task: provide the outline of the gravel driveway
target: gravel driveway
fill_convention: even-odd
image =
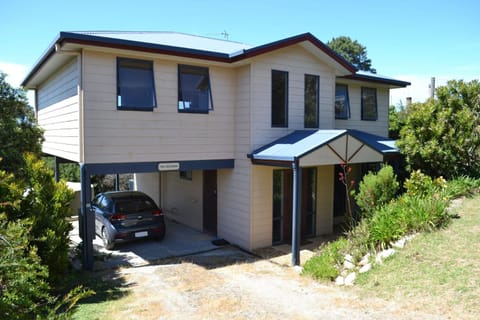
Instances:
[[[353,290],[324,285],[306,277],[301,276],[292,268],[270,259],[260,259],[231,246],[227,246],[213,251],[185,258],[181,261],[167,261],[160,265],[154,265],[132,268],[123,268],[118,271],[128,286],[129,295],[121,301],[122,308],[114,308],[110,319],[277,319],[283,318],[293,319],[444,319],[436,315],[426,314],[399,303],[356,296]]]

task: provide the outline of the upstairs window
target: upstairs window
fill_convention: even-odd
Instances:
[[[153,70],[153,62],[151,61],[117,58],[117,110],[129,110],[152,111],[156,106],[156,100]]]
[[[335,118],[338,119],[346,119],[350,118],[350,110],[348,90],[348,86],[346,85],[340,84],[336,84],[335,93]]]
[[[378,115],[377,110],[377,96],[376,89],[374,88],[370,88],[362,87],[361,92],[362,92],[361,111],[362,120],[370,120],[374,121],[377,120]]]
[[[282,71],[272,70],[272,85],[271,92],[272,90],[271,105],[271,123],[272,127],[288,127],[288,72]]]
[[[305,75],[304,92],[304,128],[318,128],[319,124],[319,76],[311,75]]]
[[[183,65],[179,65],[178,72],[178,112],[203,113],[207,113],[211,110],[213,110],[213,106],[209,74],[208,68]]]

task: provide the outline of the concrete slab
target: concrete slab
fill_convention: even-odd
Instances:
[[[96,253],[94,268],[96,270],[112,268],[119,266],[141,266],[148,265],[155,261],[166,258],[173,257],[179,257],[208,251],[217,249],[219,246],[213,245],[211,241],[217,239],[210,235],[200,232],[172,220],[166,219],[166,233],[165,238],[161,241],[156,241],[152,239],[146,239],[116,244],[114,250],[107,250],[103,247],[101,238],[98,235],[93,242]],[[78,222],[74,220],[72,224],[74,228],[71,233],[72,246],[77,246],[81,241],[78,232]]]

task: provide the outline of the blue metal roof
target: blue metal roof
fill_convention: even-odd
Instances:
[[[354,74],[341,77],[343,78],[357,80],[362,80],[370,82],[374,82],[379,83],[386,84],[398,87],[405,87],[411,84],[412,83],[396,79],[390,77],[377,74],[365,71],[359,70]]]
[[[293,161],[298,158],[314,149],[318,148],[327,143],[341,136],[347,132],[347,130],[297,130],[275,141],[252,152],[252,158],[260,160],[285,161]]]
[[[349,129],[348,132],[350,135],[356,138],[364,143],[370,147],[384,154],[389,153],[398,153],[399,151],[395,144],[395,140],[390,139],[388,138],[375,135],[361,131],[352,129]]]
[[[255,160],[281,161],[290,162],[294,161],[309,153],[342,136],[348,134],[357,139],[371,148],[383,154],[390,153],[396,153],[400,150],[394,146],[394,140],[360,131],[348,129],[346,130],[301,130],[295,131],[283,137],[252,152],[253,153],[248,156]]]
[[[175,32],[138,31],[137,31],[78,31],[69,33],[93,37],[106,38],[151,44],[195,50],[225,54],[231,57],[248,49],[252,48],[252,46],[242,43],[220,39],[198,36]]]

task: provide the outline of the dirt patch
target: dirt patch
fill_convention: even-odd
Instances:
[[[442,317],[409,309],[399,303],[373,299],[360,299],[351,291],[321,284],[309,278],[300,276],[294,269],[266,259],[258,259],[239,251],[222,260],[222,249],[208,254],[191,257],[185,261],[173,261],[169,264],[121,269],[120,274],[129,285],[129,296],[119,301],[121,308],[112,308],[110,314],[112,319],[275,319],[283,318],[302,319],[439,319]],[[231,255],[236,249],[225,248]]]

